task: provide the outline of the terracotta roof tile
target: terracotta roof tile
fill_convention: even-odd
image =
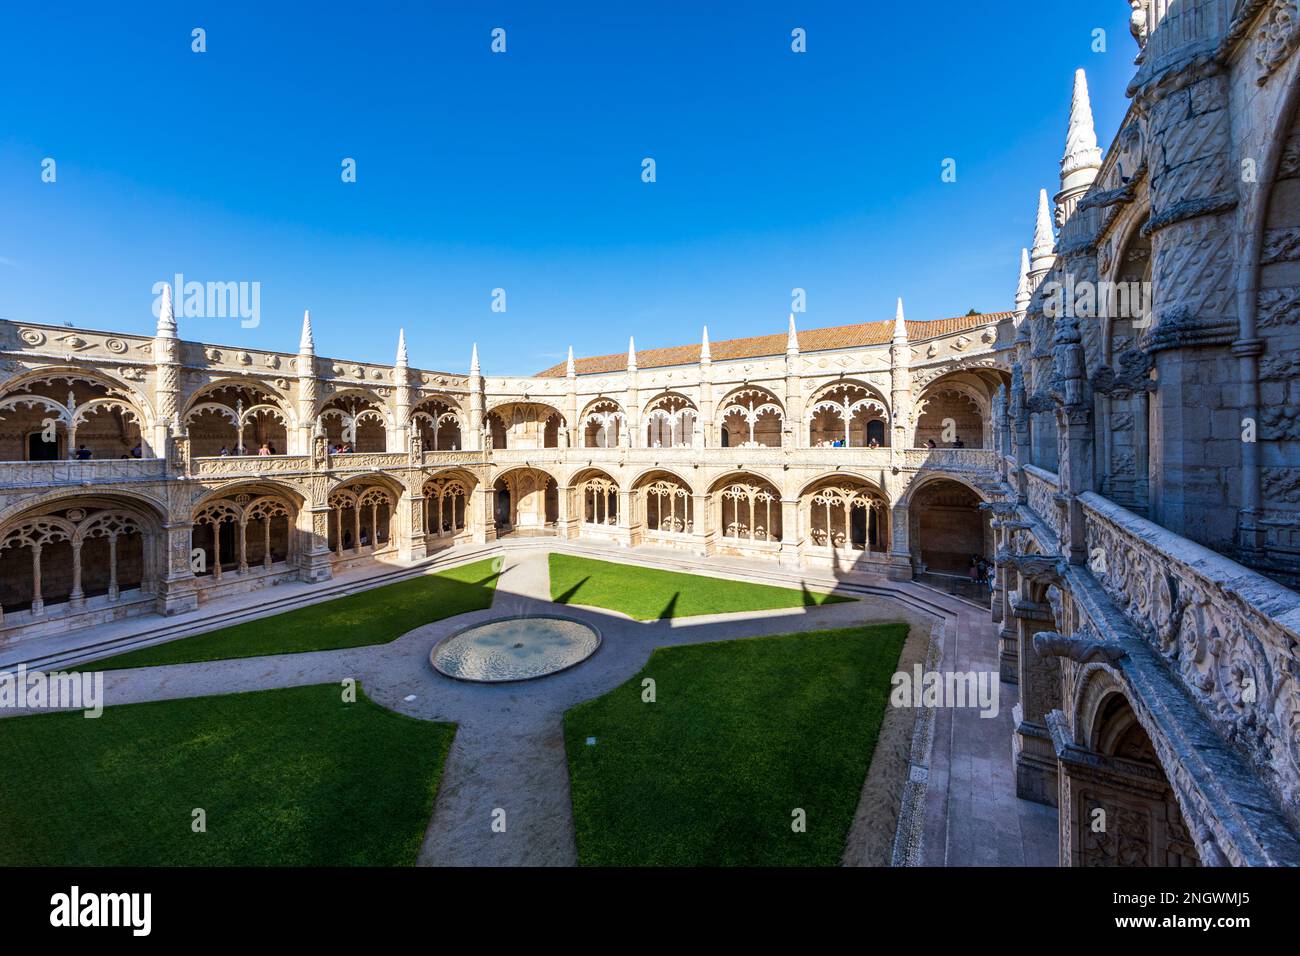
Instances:
[[[798,331],[800,352],[811,352],[887,344],[891,341],[893,321],[881,321]],[[711,357],[714,362],[785,354],[787,335],[780,333],[710,342]],[[1013,315],[1010,311],[925,321],[906,321],[909,341],[917,341],[994,324]],[[637,350],[637,364],[639,369],[698,364],[701,346],[696,344]],[[577,375],[614,373],[627,370],[626,352],[574,359]],[[537,377],[565,377],[567,362],[561,362],[539,373]]]

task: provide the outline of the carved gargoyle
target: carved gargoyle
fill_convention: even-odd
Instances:
[[[979,503],[979,509],[992,512],[995,517],[1002,518],[1014,517],[1018,512],[1018,504],[1014,501],[987,501]]]
[[[1037,413],[1055,410],[1057,402],[1050,392],[1043,390],[1027,396],[1024,403],[1025,410],[1030,413]]]
[[[1131,348],[1123,351],[1118,357],[1118,371],[1108,366],[1102,366],[1092,375],[1091,384],[1094,391],[1103,394],[1112,394],[1119,397],[1138,392],[1155,392],[1156,384],[1149,376],[1155,365],[1153,356],[1146,352]]]
[[[1068,565],[1065,559],[1058,555],[1033,555],[1015,554],[1009,551],[1003,550],[997,553],[995,560],[998,565],[1013,569],[1019,576],[1028,580],[1051,582],[1060,582],[1065,577]]]
[[[1066,636],[1054,631],[1042,631],[1033,636],[1034,651],[1041,657],[1062,657],[1081,664],[1100,662],[1113,665],[1127,657],[1127,652],[1115,644],[1096,640]]]

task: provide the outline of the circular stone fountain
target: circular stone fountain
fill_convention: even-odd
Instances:
[[[460,680],[479,682],[506,682],[527,680],[559,672],[580,663],[596,651],[600,643],[600,635],[594,628],[567,618],[531,615],[497,620],[458,631],[435,646],[430,655],[432,666],[442,674]]]

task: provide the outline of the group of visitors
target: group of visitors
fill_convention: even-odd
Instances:
[[[232,451],[227,446],[223,445],[219,453],[220,457],[243,456],[249,453],[243,446],[236,445]],[[260,456],[268,456],[277,454],[275,447],[268,442],[263,442],[259,447],[257,453]]]
[[[951,443],[949,447],[956,448],[966,448],[964,440],[957,438]],[[939,447],[934,439],[928,439],[924,448],[933,450]]]

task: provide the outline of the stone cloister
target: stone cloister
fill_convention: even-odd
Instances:
[[[988,409],[1010,382],[997,353],[1011,344],[1010,312],[909,323],[900,304],[895,320],[799,333],[792,315],[785,335],[719,342],[717,349],[736,358],[715,363],[706,331],[699,346],[571,361],[528,379],[482,375],[476,348],[468,375],[412,370],[403,337],[393,366],[375,367],[318,357],[309,315],[305,315],[297,354],[248,351],[182,341],[167,303],[152,339],[6,322],[0,397],[0,448],[4,449],[0,563],[7,571],[2,632],[7,640],[139,614],[174,614],[221,594],[252,591],[289,579],[324,582],[343,566],[410,562],[459,543],[482,544],[506,535],[578,538],[762,558],[789,567],[859,566],[904,579],[920,566],[925,526],[908,519],[902,500],[917,476],[947,475],[981,500],[996,497],[997,470],[991,433],[965,421],[973,409]],[[100,580],[100,534],[86,548],[95,558],[91,590],[54,571],[52,556],[72,547],[74,533],[57,522],[37,535],[31,520],[88,508],[100,485],[129,501],[136,516],[121,537],[118,582],[111,591]],[[935,415],[951,426],[926,445]]]
[[[1085,76],[1076,74],[1057,191],[1039,191],[1033,241],[1022,253],[1013,311],[922,321],[904,318],[800,330],[792,314],[783,333],[694,344],[575,358],[531,376],[484,375],[475,346],[467,374],[413,368],[402,336],[391,366],[317,356],[308,315],[295,354],[182,341],[167,299],[152,337],[0,321],[0,641],[8,643],[130,616],[170,615],[284,581],[325,582],[344,569],[412,565],[437,552],[518,535],[743,559],[925,582],[964,577],[974,556],[995,563],[988,613],[997,627],[998,676],[1018,693],[1011,741],[1018,797],[1057,809],[1064,865],[1300,865],[1300,349],[1300,16],[1292,0],[1134,1],[1138,59],[1123,127],[1105,152],[1097,141]],[[1124,287],[1115,310],[1097,316],[1061,289]]]

